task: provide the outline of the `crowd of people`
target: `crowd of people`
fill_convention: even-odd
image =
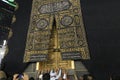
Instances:
[[[59,69],[44,70],[42,70],[38,71],[38,75],[35,77],[29,77],[28,74],[25,73],[21,74],[15,74],[11,77],[8,78],[2,70],[0,73],[0,80],[93,80],[93,77],[90,75],[77,76],[77,79],[73,77],[74,78],[70,78],[68,75],[67,70],[59,68]]]
[[[41,70],[38,72],[38,76],[37,80],[94,80],[92,75],[88,74],[83,75],[79,76],[71,75],[73,76],[69,75],[68,74],[68,73],[66,69],[59,68],[57,69],[53,69]]]
[[[38,80],[68,80],[67,77],[67,71],[60,68],[58,69],[53,69],[49,70],[49,69],[42,71],[44,70],[39,71],[38,76]]]
[[[64,69],[58,68],[60,69],[53,69],[49,70],[48,68],[48,70],[44,70],[43,72],[43,70],[39,71],[37,80],[93,80],[93,76],[89,74],[78,76],[74,76],[74,74],[71,78],[70,74],[69,76],[67,71],[68,70]]]

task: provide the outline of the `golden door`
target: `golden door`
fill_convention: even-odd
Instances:
[[[62,60],[61,55],[62,53],[67,52],[79,52],[81,57],[81,59],[90,59],[88,47],[85,34],[84,27],[82,19],[81,9],[80,4],[80,0],[33,0],[31,15],[30,19],[30,23],[27,36],[26,48],[25,49],[24,62],[31,62],[36,61],[34,62],[39,62],[39,69],[45,69],[46,67],[50,68],[61,67],[69,69],[73,69],[74,67],[74,61],[70,60]],[[49,57],[44,57],[44,60],[39,57],[34,55],[46,55]]]

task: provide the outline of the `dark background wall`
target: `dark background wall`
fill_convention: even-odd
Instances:
[[[118,0],[81,0],[82,10],[83,15],[83,19],[87,36],[87,39],[89,47],[91,58],[91,60],[83,61],[82,61],[88,69],[89,70],[91,74],[95,76],[96,80],[108,80],[108,76],[109,76],[112,74],[120,74],[120,36],[119,38],[120,30],[120,7],[120,1]],[[9,52],[7,56],[5,57],[4,61],[6,66],[5,66],[4,70],[9,74],[19,73],[23,71],[25,71],[24,70],[28,64],[22,62],[24,53],[27,31],[29,24],[29,20],[31,9],[32,0],[16,0],[19,4],[19,9],[15,12],[17,20],[12,26],[13,30],[13,35],[11,39],[10,39],[8,43],[9,47]]]

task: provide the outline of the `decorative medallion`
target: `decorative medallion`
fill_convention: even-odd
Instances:
[[[68,26],[72,24],[73,22],[73,20],[71,16],[65,15],[61,20],[61,24],[65,26]]]
[[[48,25],[48,21],[45,19],[41,19],[37,22],[37,26],[39,29],[43,29],[47,27]]]

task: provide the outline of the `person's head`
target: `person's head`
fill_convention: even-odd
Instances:
[[[43,80],[50,80],[50,76],[49,73],[45,73],[44,75],[43,73]]]
[[[83,80],[88,80],[87,76],[89,75],[86,74],[84,75],[83,76]]]
[[[18,80],[24,80],[23,77],[25,76],[22,74],[18,74],[16,78]]]
[[[13,76],[13,80],[29,80],[29,78],[27,74],[25,73],[21,74],[14,74]]]
[[[29,80],[36,80],[32,77],[30,77]]]
[[[8,78],[7,77],[5,73],[6,72],[0,71],[0,80],[4,80]]]
[[[89,79],[87,80],[93,80],[93,77],[91,76],[86,77]]]
[[[87,77],[88,80],[93,80],[93,77],[90,73]]]

